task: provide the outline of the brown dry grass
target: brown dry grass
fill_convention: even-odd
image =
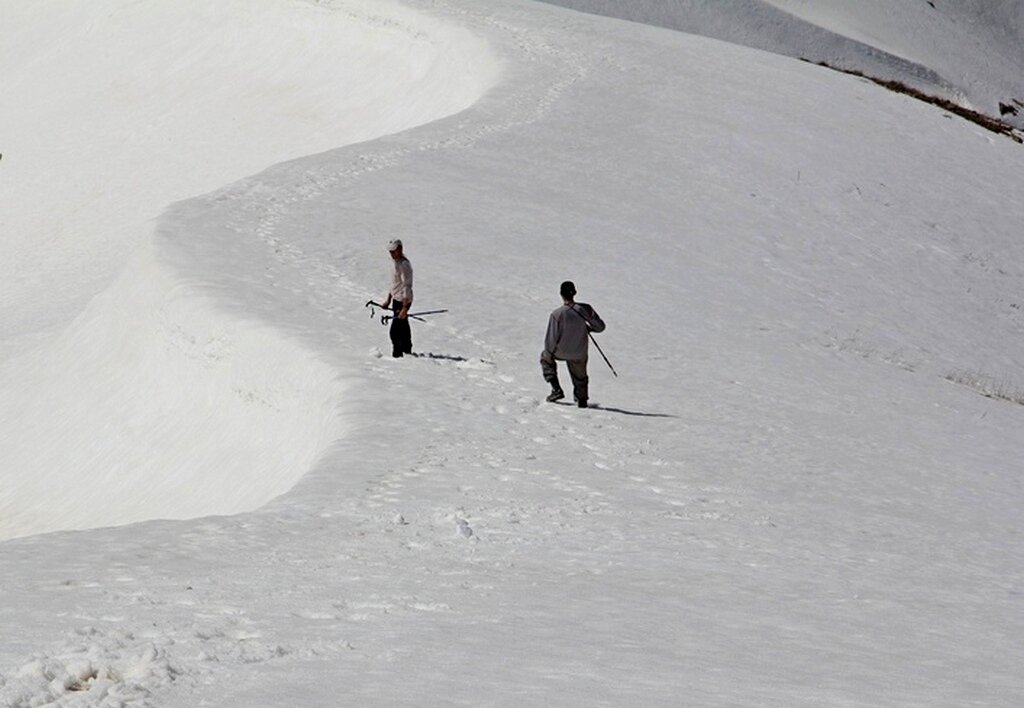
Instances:
[[[1019,143],[1024,143],[1024,139],[1014,127],[1001,120],[961,106],[947,99],[930,95],[907,85],[899,81],[882,79],[864,74],[863,72],[835,67],[825,62],[817,62],[817,65],[868,80],[890,90],[939,107],[951,113],[961,117],[997,134],[1003,135]]]

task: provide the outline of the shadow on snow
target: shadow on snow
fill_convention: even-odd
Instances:
[[[587,407],[590,409],[611,412],[623,415],[642,417],[661,418],[678,418],[675,415],[662,413],[653,413],[627,410],[621,408],[605,406],[600,404],[591,404]],[[564,402],[556,402],[556,405],[565,406],[576,407],[576,403]]]
[[[470,360],[461,356],[440,354],[429,352],[422,353],[414,352],[409,355],[416,358],[423,358],[435,360],[439,360],[459,362],[466,362]]]

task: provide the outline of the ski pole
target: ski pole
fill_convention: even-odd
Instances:
[[[447,309],[438,309],[440,310],[422,311],[407,314],[407,317],[423,321],[422,316],[438,314],[449,312]],[[386,324],[388,320],[393,319],[396,315],[385,315],[381,317],[382,324]]]
[[[395,319],[396,315],[385,315],[381,317],[381,325],[387,325],[390,320]],[[414,314],[411,313],[407,315],[407,318],[412,319],[416,319],[417,321],[426,322],[426,321]]]
[[[437,314],[446,313],[449,311],[446,309],[436,309],[438,310],[423,311],[419,311],[415,313],[411,313],[411,315],[416,315],[421,316]]]
[[[594,340],[593,334],[588,331],[588,335],[593,343],[600,353],[605,362],[609,367],[613,374],[616,378],[618,377],[617,373],[605,354],[595,339]]]

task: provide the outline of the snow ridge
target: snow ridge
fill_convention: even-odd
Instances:
[[[918,90],[1000,119],[1022,130],[1024,123],[1024,6],[1012,0],[970,0],[950,2],[867,0],[859,3],[848,0],[736,0],[637,0],[627,3],[610,0],[543,0],[559,6],[700,35],[865,74],[878,79],[898,81]]]

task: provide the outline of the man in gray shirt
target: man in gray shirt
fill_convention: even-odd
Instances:
[[[550,402],[561,400],[565,395],[559,383],[556,364],[558,360],[566,361],[573,386],[574,398],[580,408],[588,406],[588,384],[587,365],[590,332],[604,332],[605,324],[589,304],[575,302],[576,289],[572,281],[565,281],[559,288],[564,304],[552,312],[549,319],[544,348],[540,360],[543,376],[553,389],[546,400]]]

